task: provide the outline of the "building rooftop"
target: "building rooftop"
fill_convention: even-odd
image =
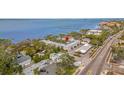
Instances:
[[[85,38],[81,39],[85,42],[89,42],[88,43],[92,40],[89,38]]]
[[[27,55],[18,54],[16,58],[18,63],[21,63],[27,60],[31,59],[31,57]]]
[[[55,45],[59,47],[62,47],[66,45],[64,44],[63,44],[55,42],[48,40],[41,40],[47,44],[51,44]]]
[[[86,44],[82,46],[75,51],[80,51],[81,53],[85,53],[93,46],[89,44]]]
[[[40,69],[46,66],[50,63],[50,60],[46,59],[48,60],[43,60],[38,63],[34,64],[27,68],[26,68],[23,70],[24,74],[31,75],[33,74],[33,70],[36,68],[39,68]]]
[[[48,40],[41,40],[44,42],[48,44],[52,44],[57,46],[60,47],[66,47],[74,45],[80,42],[79,40],[75,40],[68,42],[65,44],[55,42]]]
[[[76,62],[74,62],[74,66],[79,66],[83,63],[80,61]]]
[[[102,32],[102,30],[88,30],[91,32]]]
[[[70,42],[69,42],[65,45],[68,46],[72,46],[80,42],[79,40],[75,40]]]

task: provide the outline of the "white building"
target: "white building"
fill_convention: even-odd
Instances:
[[[65,50],[70,51],[71,51],[81,44],[82,43],[78,40],[74,40],[74,41],[67,43],[64,47]]]
[[[84,44],[84,45],[77,49],[76,52],[82,52],[80,53],[84,54],[93,46],[89,44]]]
[[[63,53],[52,53],[51,55],[50,53],[50,58],[54,64],[55,63],[60,62],[60,57],[61,57]]]
[[[83,44],[87,44],[88,43],[89,44],[91,40],[92,39],[87,38],[83,38],[81,43]]]
[[[90,35],[91,34],[96,35],[100,35],[102,31],[103,30],[88,30],[87,34]]]
[[[37,68],[40,70],[41,69],[47,66],[50,62],[50,60],[46,59],[48,60],[43,60],[35,64],[33,64],[30,66],[24,69],[23,68],[23,73],[27,75],[33,75],[34,74],[33,70]]]
[[[19,65],[20,65],[24,68],[30,66],[32,64],[31,57],[27,55],[18,54],[16,58],[17,59],[17,63],[19,63]]]
[[[74,40],[70,42],[68,42],[65,44],[63,44],[51,41],[47,40],[41,40],[47,44],[52,44],[56,46],[56,47],[60,47],[64,49],[65,50],[70,51],[74,49],[75,48],[80,45],[80,40]]]
[[[80,61],[76,62],[74,62],[74,66],[78,66],[77,67],[81,65],[83,63]]]
[[[63,44],[55,42],[48,40],[42,40],[44,43],[49,44],[55,45],[57,47],[64,47],[66,45],[64,44]]]

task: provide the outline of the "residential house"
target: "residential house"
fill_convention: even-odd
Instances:
[[[81,44],[80,40],[75,40],[71,42],[68,42],[64,47],[64,49],[68,51],[72,51],[73,50]]]
[[[71,51],[81,44],[80,40],[75,40],[68,42],[65,44],[55,42],[48,40],[41,40],[47,44],[52,44],[56,46],[56,47],[60,47],[64,49],[64,50]]]
[[[103,30],[88,30],[87,34],[90,35],[91,34],[96,35],[100,35],[102,31]]]
[[[62,40],[67,41],[65,42],[73,41],[75,39],[71,36],[67,35],[63,37]]]
[[[52,53],[51,55],[50,53],[50,58],[52,61],[50,62],[56,63],[61,61],[60,58],[61,57],[63,53]]]
[[[18,54],[16,58],[17,59],[17,63],[19,63],[19,65],[20,65],[24,68],[30,66],[32,64],[31,57],[27,55]]]
[[[87,44],[88,43],[89,44],[91,40],[89,39],[91,38],[83,38],[81,43],[83,44]]]
[[[49,44],[55,45],[57,47],[64,47],[66,45],[64,44],[55,42],[48,40],[42,40],[44,43]]]
[[[33,72],[34,70],[34,69],[38,68],[40,70],[47,66],[48,64],[49,66],[50,60],[48,59],[44,60],[43,60],[35,64],[32,64],[32,65],[28,67],[23,70],[23,73],[27,75],[31,75],[35,73]]]

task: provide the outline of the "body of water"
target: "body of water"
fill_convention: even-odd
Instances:
[[[62,33],[66,33],[74,31],[79,31],[81,29],[96,29],[98,28],[98,24],[103,21],[118,20],[124,20],[124,19],[107,19],[103,18],[105,19],[0,19],[0,38],[11,39],[12,39],[13,42],[17,42],[27,39],[29,39],[42,38],[48,35],[52,34],[54,35]]]

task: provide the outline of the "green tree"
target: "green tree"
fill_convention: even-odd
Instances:
[[[71,32],[67,34],[73,37],[73,38],[78,40],[82,39],[82,34],[78,32]]]
[[[7,39],[0,39],[0,44],[5,44],[10,45],[12,43],[11,40]]]
[[[40,71],[39,68],[35,68],[33,71],[34,75],[40,75]]]
[[[79,31],[83,34],[86,34],[89,29],[82,29]]]
[[[26,47],[25,50],[27,55],[31,56],[32,57],[36,52],[36,50],[32,47]]]
[[[91,39],[91,41],[90,43],[93,45],[97,46],[101,46],[106,39],[107,39],[110,34],[108,31],[101,31],[103,32],[99,35],[91,35],[93,34],[84,36]]]
[[[33,59],[34,63],[37,63],[41,61],[42,59],[42,57],[40,55],[36,54],[33,56]]]
[[[56,73],[59,74],[63,75],[64,73],[66,75],[74,73],[75,69],[75,66],[72,64],[75,62],[74,57],[73,57],[66,53],[67,54],[63,54],[60,58],[60,61],[57,65],[57,69]]]
[[[63,39],[62,41],[63,34],[61,34],[56,36],[50,35],[49,35],[45,38],[48,40],[60,43],[66,43]]]
[[[15,55],[10,54],[6,52],[3,48],[0,48],[0,74],[5,75],[19,74],[23,73],[22,72],[22,67],[17,64],[15,57]]]
[[[114,60],[117,60],[124,59],[124,48],[118,47],[112,47],[112,49]]]
[[[39,40],[32,40],[31,44],[33,45],[34,49],[38,52],[44,50],[45,46],[46,46],[44,42],[42,42]]]

